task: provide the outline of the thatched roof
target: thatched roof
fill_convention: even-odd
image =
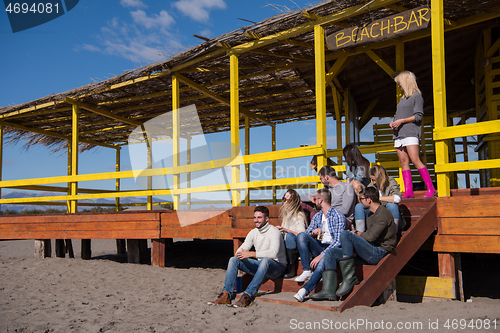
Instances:
[[[104,81],[18,105],[0,108],[0,122],[6,126],[7,140],[13,141],[27,139],[27,146],[40,143],[62,150],[66,147],[65,137],[71,136],[71,106],[68,102],[67,97],[87,107],[80,109],[80,136],[83,150],[94,147],[93,143],[111,146],[125,144],[130,133],[138,125],[171,109],[172,70],[224,99],[229,101],[229,58],[224,47],[232,47],[306,24],[317,17],[323,17],[366,2],[359,0],[327,1],[305,9],[310,14],[307,18],[300,10],[276,16],[207,41],[166,61],[153,64],[127,72]],[[273,43],[239,54],[240,106],[276,124],[314,118],[316,110],[315,97],[313,30],[309,29],[288,39]],[[390,77],[358,47],[336,52],[326,51],[327,69],[334,64],[340,54],[350,54],[349,62],[333,83],[340,92],[348,89],[361,115],[374,99],[380,100],[369,116],[393,116],[395,105],[395,86]],[[446,33],[446,45],[448,109],[454,111],[474,109],[474,87],[470,82],[474,75],[474,56],[477,42],[485,25],[498,25],[498,21],[489,17],[484,22]],[[196,104],[205,134],[229,130],[229,106],[181,83],[181,106]],[[428,107],[432,109],[432,86],[430,37],[405,40],[405,68],[416,73]],[[348,26],[367,24],[373,20],[395,14],[399,11],[429,4],[426,0],[408,0],[371,11],[369,3],[360,14],[333,24],[325,24],[325,37]],[[483,14],[500,13],[500,0],[444,0],[445,18],[456,22]],[[394,68],[395,60],[394,45],[378,46],[375,53]],[[327,115],[335,115],[331,89],[327,89]],[[260,121],[251,118],[251,126],[263,125]],[[110,119],[109,113],[116,115],[118,119]]]

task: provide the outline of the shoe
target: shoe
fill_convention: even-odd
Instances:
[[[413,187],[412,179],[411,170],[403,170],[402,172],[404,185],[405,187],[405,194],[401,197],[404,198],[414,198]]]
[[[432,197],[437,193],[434,187],[428,171],[426,167],[418,169],[419,172],[422,177],[427,188],[427,192],[424,196],[423,194],[423,198]]]
[[[302,274],[295,279],[296,282],[304,282],[308,280],[312,275],[313,274],[311,270],[304,270]]]
[[[312,294],[308,297],[315,301],[321,301],[325,300],[332,301],[336,301],[337,299],[336,293],[337,285],[337,271],[329,269],[322,272],[322,276],[323,288],[320,292]]]
[[[251,303],[252,299],[252,297],[244,292],[240,298],[240,299],[232,306],[236,308],[241,307],[246,307]]]
[[[284,278],[292,278],[296,276],[297,272],[297,250],[295,249],[288,249],[287,247],[286,251],[288,263],[287,268],[286,275],[285,273]]]
[[[217,300],[211,302],[207,302],[207,304],[214,305],[219,304],[223,304],[230,305],[231,303],[231,297],[224,289],[219,295]]]
[[[306,294],[306,290],[305,288],[301,288],[293,297],[299,302],[304,302],[305,297],[307,296]]]
[[[343,281],[336,293],[337,296],[341,297],[349,293],[353,289],[354,285],[360,283],[355,275],[355,266],[354,257],[350,256],[352,257],[341,258],[338,262],[341,270]]]

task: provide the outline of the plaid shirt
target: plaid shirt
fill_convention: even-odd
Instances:
[[[341,232],[345,229],[346,223],[346,219],[344,215],[331,206],[326,215],[328,225],[328,229],[332,238],[332,242],[327,248],[323,250],[322,255],[325,256],[327,250],[331,248],[338,247],[340,246],[340,236]],[[323,212],[321,211],[315,214],[306,232],[309,233],[315,229],[319,228],[322,229],[322,220]]]

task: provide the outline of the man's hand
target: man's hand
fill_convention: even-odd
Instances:
[[[322,230],[319,228],[317,228],[313,230],[310,233],[311,235],[316,236],[322,233]]]
[[[312,260],[310,264],[310,267],[313,269],[315,269],[320,260],[324,257],[322,256],[324,255],[320,254]]]
[[[242,249],[236,253],[236,257],[240,259],[244,259],[256,257],[256,252],[252,251],[244,250],[246,249]]]

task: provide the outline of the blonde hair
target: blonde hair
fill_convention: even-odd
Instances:
[[[403,91],[403,97],[406,98],[411,97],[409,96],[413,95],[417,90],[420,94],[421,92],[418,87],[415,74],[409,71],[404,71],[400,73],[394,78],[394,81],[400,86]]]
[[[288,189],[286,193],[290,193],[290,199],[281,205],[280,210],[280,217],[282,220],[282,226],[285,227],[288,220],[297,216],[301,216],[306,222],[306,217],[301,205],[301,200],[299,195],[296,191],[292,189]]]
[[[381,190],[383,193],[389,184],[389,177],[386,170],[383,166],[379,165],[373,165],[370,170],[370,175],[375,177],[374,181],[380,191]]]

